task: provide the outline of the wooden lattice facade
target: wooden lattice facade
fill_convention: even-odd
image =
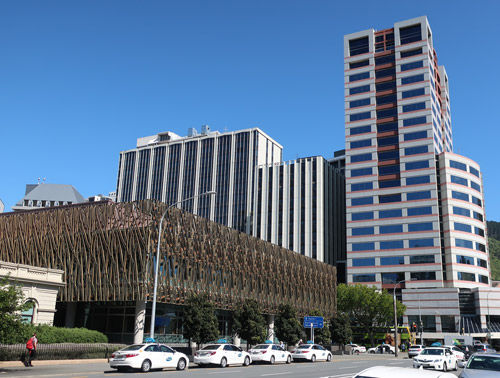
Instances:
[[[154,201],[143,201],[135,203],[97,203],[17,213],[7,213],[0,216],[0,260],[10,262],[64,270],[67,285],[60,290],[58,300],[63,302],[86,301],[130,301],[150,298],[153,291],[154,262],[157,245],[159,220],[167,207],[162,203]],[[163,223],[158,302],[181,304],[192,293],[206,292],[220,309],[232,309],[233,305],[246,298],[256,298],[265,313],[274,313],[280,303],[292,303],[302,315],[313,309],[319,309],[326,315],[334,314],[336,306],[336,271],[334,267],[191,214],[172,208]]]

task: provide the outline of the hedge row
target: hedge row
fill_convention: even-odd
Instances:
[[[97,331],[90,330],[83,328],[63,328],[46,325],[32,325],[20,324],[16,329],[9,332],[4,333],[0,339],[0,344],[25,344],[30,337],[36,332],[38,341],[42,344],[69,343],[107,343],[108,339],[107,336]]]

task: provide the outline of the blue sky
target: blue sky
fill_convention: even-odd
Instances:
[[[284,146],[284,160],[315,155],[332,156],[334,151],[344,148],[343,35],[371,28],[379,30],[391,27],[395,22],[426,15],[432,28],[439,64],[445,65],[449,76],[455,153],[467,156],[481,164],[484,177],[487,219],[500,221],[500,176],[497,172],[498,128],[499,73],[498,20],[500,1],[357,1],[353,2],[273,0],[231,1],[152,1],[48,1],[0,1],[0,142],[0,196],[7,210],[23,197],[26,184],[45,178],[48,183],[71,184],[85,197],[115,190],[119,152],[135,147],[136,138],[170,130],[185,137],[188,128],[206,124],[219,131],[259,127]]]

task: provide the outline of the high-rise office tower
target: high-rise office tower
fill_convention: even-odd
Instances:
[[[146,199],[155,199],[170,204],[210,191],[217,192],[212,196],[204,196],[179,204],[180,208],[243,232],[250,233],[251,223],[252,200],[255,189],[254,178],[255,167],[259,165],[282,162],[282,147],[258,128],[221,133],[210,131],[209,126],[203,126],[200,134],[190,128],[187,137],[181,137],[171,132],[160,133],[154,136],[139,138],[135,149],[120,152],[117,188],[117,201],[122,202]]]
[[[337,266],[345,262],[345,180],[343,172],[332,163],[319,156],[315,156],[275,164],[258,166],[256,172],[256,186],[253,219],[253,235],[260,238],[315,259]],[[343,279],[343,269],[339,269],[338,279]]]
[[[437,55],[433,45],[433,34],[425,16],[393,24],[393,28],[377,31],[372,29],[346,35],[344,39],[347,231],[348,283],[363,283],[385,288],[403,288],[403,299],[408,306],[408,320],[415,320],[418,315],[427,327],[436,331],[457,330],[464,321],[464,315],[480,316],[481,325],[485,324],[484,312],[473,312],[464,303],[482,300],[481,288],[489,288],[490,282],[482,178],[478,164],[468,158],[454,154],[453,148],[448,77],[444,68],[438,65]],[[453,301],[452,305],[442,307],[442,301]]]

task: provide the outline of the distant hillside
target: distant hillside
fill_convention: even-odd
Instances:
[[[500,280],[500,222],[491,221],[487,221],[488,233],[488,238],[491,268],[492,280]]]

